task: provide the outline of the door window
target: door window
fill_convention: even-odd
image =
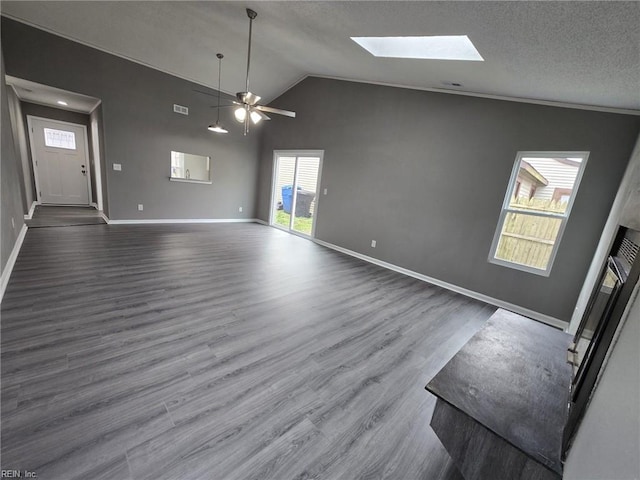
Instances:
[[[71,131],[59,130],[58,129],[44,128],[45,146],[50,147],[60,148],[72,150],[76,149],[75,133]]]

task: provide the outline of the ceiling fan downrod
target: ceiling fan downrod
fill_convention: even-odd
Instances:
[[[248,16],[250,20],[249,27],[249,36],[248,47],[247,60],[246,81],[246,85],[245,92],[249,92],[249,82],[250,62],[251,56],[252,34],[252,26],[253,20],[257,17],[257,13],[247,7],[246,11]]]
[[[244,135],[246,136],[249,130],[250,107],[246,104],[251,96],[249,93],[249,85],[250,63],[251,57],[252,35],[252,25],[253,21],[257,16],[257,12],[251,9],[247,8],[246,11],[250,20],[249,27],[249,33],[247,57],[247,63],[245,87],[245,91],[238,95],[239,100],[243,103],[243,107],[245,111],[244,116]]]

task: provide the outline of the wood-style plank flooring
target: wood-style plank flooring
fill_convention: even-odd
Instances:
[[[29,228],[85,225],[106,224],[105,220],[95,208],[86,206],[64,206],[42,205],[37,205],[34,211],[31,219],[24,221]]]
[[[2,468],[35,471],[39,479],[181,480],[254,479],[461,479],[447,454],[428,424],[436,400],[423,387],[495,311],[494,307],[344,255],[275,229],[254,224],[221,225],[93,226],[29,229],[2,303],[1,320]]]

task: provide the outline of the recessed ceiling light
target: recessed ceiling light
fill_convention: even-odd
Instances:
[[[59,100],[56,102],[60,105],[66,106],[68,105],[67,102],[60,100]]]
[[[376,57],[452,60],[479,61],[485,61],[466,34],[452,36],[417,36],[395,37],[352,37],[350,38]]]

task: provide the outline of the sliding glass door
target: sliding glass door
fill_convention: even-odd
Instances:
[[[310,237],[314,236],[323,151],[308,151],[274,151],[274,168],[270,225],[274,226],[291,232]]]

